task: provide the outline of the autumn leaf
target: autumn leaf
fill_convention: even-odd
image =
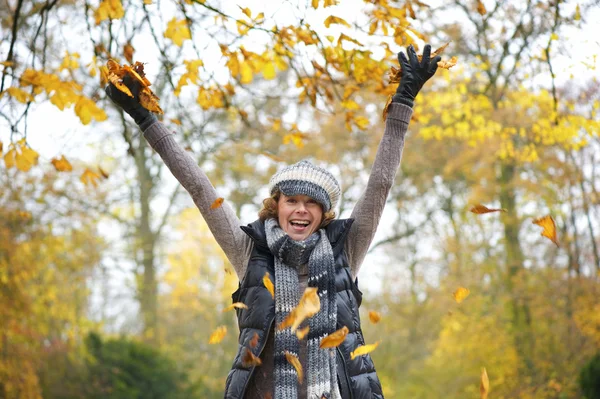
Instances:
[[[439,68],[445,69],[449,69],[457,64],[457,57],[453,56],[449,61],[439,61],[437,64]]]
[[[351,25],[347,23],[344,19],[331,15],[330,16],[326,18],[324,22],[324,27],[329,28],[331,24],[339,24],[343,25],[347,27],[351,27]]]
[[[454,291],[453,296],[455,300],[457,303],[461,303],[470,294],[470,290],[461,286]]]
[[[485,368],[486,367],[482,368],[481,378],[480,389],[481,399],[487,399],[487,398],[489,391],[489,379]]]
[[[310,327],[308,326],[305,327],[296,331],[296,335],[299,340],[301,340],[308,334]]]
[[[263,283],[264,285],[270,293],[273,298],[274,298],[275,293],[274,292],[274,286],[270,277],[269,273],[268,272],[264,275],[263,279]]]
[[[258,366],[262,364],[262,362],[260,358],[254,355],[250,349],[248,348],[244,348],[244,352],[241,358],[242,365],[245,367],[249,367]]]
[[[209,344],[216,344],[221,342],[225,336],[227,332],[227,327],[225,326],[219,326],[210,336],[209,340]]]
[[[481,0],[477,0],[477,11],[480,15],[484,16],[487,12],[485,6]]]
[[[364,345],[357,347],[355,351],[351,352],[350,357],[351,355],[351,360],[353,360],[358,356],[364,355],[369,353],[376,349],[377,347],[380,343],[380,341],[377,341],[376,343],[368,345]]]
[[[191,33],[189,29],[187,19],[177,20],[174,16],[168,23],[167,28],[163,35],[167,38],[174,42],[173,43],[179,47],[181,47],[184,41],[191,39]]]
[[[94,14],[95,18],[95,22],[97,26],[103,21],[109,19],[121,19],[124,15],[124,10],[122,5],[121,0],[102,0],[99,5]]]
[[[224,202],[224,198],[220,197],[219,197],[211,204],[210,209],[216,209],[222,206],[223,202]]]
[[[308,287],[304,292],[298,304],[277,327],[278,331],[290,326],[293,333],[304,320],[316,314],[320,308],[320,301],[316,287]]]
[[[285,356],[287,360],[296,370],[299,383],[302,384],[303,380],[303,370],[300,362],[297,356],[287,351],[285,351]]]
[[[375,311],[370,311],[369,313],[369,317],[370,321],[374,324],[376,324],[380,321],[381,317],[380,313]]]
[[[391,94],[390,94],[385,104],[383,109],[382,116],[383,121],[385,121],[387,118],[388,111],[389,107],[392,102],[393,95]]]
[[[251,348],[255,348],[258,343],[259,337],[258,333],[256,332],[255,332],[252,338],[249,343],[249,344]]]
[[[131,97],[134,97],[129,88],[124,82],[124,78],[127,76],[140,84],[139,101],[142,106],[152,112],[159,114],[163,114],[164,113],[160,107],[159,102],[159,97],[155,95],[149,87],[151,84],[149,80],[145,77],[144,68],[144,64],[138,61],[130,66],[126,65],[122,66],[112,59],[108,59],[106,67],[108,68],[108,80],[119,90]]]
[[[5,165],[7,169],[14,167],[21,171],[26,172],[30,170],[32,166],[36,165],[38,162],[39,154],[28,146],[25,139],[21,139],[15,144],[11,143],[7,152],[4,156]]]
[[[97,106],[96,102],[84,96],[81,96],[75,105],[74,109],[75,113],[79,118],[82,124],[85,125],[89,124],[92,120],[103,121],[107,119],[107,115],[105,111],[101,108]]]
[[[232,304],[223,309],[223,313],[224,312],[235,309],[248,309],[247,305],[241,302],[236,302]]]
[[[553,218],[549,215],[540,218],[534,219],[532,223],[543,227],[543,231],[542,231],[541,235],[548,238],[558,246],[559,246],[557,237],[556,226]]]
[[[34,101],[34,97],[29,93],[19,88],[15,87],[8,87],[5,92],[9,95],[14,98],[18,101],[22,103],[27,103],[33,101]],[[1,97],[4,92],[2,92],[1,94],[0,92],[0,97]]]
[[[342,328],[322,338],[319,347],[322,348],[333,348],[339,346],[345,339],[349,331],[348,327],[344,326]]]
[[[123,54],[125,58],[130,64],[133,63],[133,55],[135,50],[133,46],[128,42],[123,47]]]
[[[98,182],[101,178],[101,176],[97,173],[93,171],[88,168],[86,168],[80,177],[80,181],[85,185],[91,185],[95,187],[97,187]]]
[[[62,154],[61,158],[54,158],[50,161],[54,166],[56,170],[61,172],[66,171],[72,171],[72,166],[66,158]]]
[[[507,212],[507,210],[503,208],[493,208],[495,209],[488,208],[483,205],[479,204],[473,206],[470,210],[470,212],[477,214],[482,214],[494,212]]]

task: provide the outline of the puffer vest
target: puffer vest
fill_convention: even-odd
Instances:
[[[248,347],[255,356],[260,356],[273,328],[275,313],[274,299],[264,286],[262,280],[266,272],[274,276],[274,259],[267,245],[264,222],[258,220],[241,229],[253,239],[254,246],[245,275],[237,291],[232,294],[232,302],[244,302],[248,309],[236,309],[240,332],[238,351],[226,381],[225,399],[243,399],[256,367],[243,367],[241,358]],[[352,280],[344,245],[345,240],[353,221],[352,219],[333,220],[325,229],[333,250],[335,262],[335,271],[337,302],[337,329],[347,325],[349,332],[343,343],[337,347],[337,373],[342,399],[383,399],[382,388],[376,373],[372,359],[369,355],[358,356],[352,361],[349,354],[359,346],[365,344],[360,325],[359,309],[362,299],[362,294],[358,288],[358,279]],[[250,349],[250,341],[257,332],[259,343]]]

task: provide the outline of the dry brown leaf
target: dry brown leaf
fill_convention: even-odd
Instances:
[[[470,294],[470,290],[461,286],[454,291],[453,296],[456,302],[460,303]]]
[[[470,212],[477,214],[482,214],[494,212],[507,212],[507,210],[502,208],[503,209],[494,209],[488,208],[483,205],[478,204],[473,206],[470,210]]]
[[[219,326],[211,335],[209,339],[209,344],[215,344],[220,343],[225,336],[227,332],[227,327],[225,326]]]
[[[389,96],[384,107],[382,115],[383,121],[384,121],[387,119],[388,109],[392,101],[392,99],[393,95],[389,95]]]
[[[255,348],[258,343],[259,337],[258,333],[255,332],[251,340],[250,340],[249,344],[251,348]]]
[[[211,204],[210,209],[216,209],[222,206],[223,202],[224,202],[224,198],[220,197],[219,197]]]
[[[114,85],[117,89],[126,94],[130,97],[134,97],[130,90],[122,81],[116,74],[113,74],[109,72],[108,79],[108,81]]]
[[[445,69],[449,69],[457,64],[457,57],[453,56],[449,61],[440,61],[437,63],[439,68]]]
[[[248,309],[247,305],[241,302],[236,302],[232,304],[223,309],[223,312],[230,311],[228,310],[233,310],[234,308],[241,309]]]
[[[287,351],[285,351],[285,356],[287,360],[296,370],[299,383],[302,384],[303,380],[303,370],[299,360],[297,356]]]
[[[548,238],[555,243],[558,248],[559,244],[557,237],[556,227],[555,223],[553,219],[549,214],[545,216],[540,218],[534,219],[532,223],[543,227],[543,231],[542,231],[541,235]]]
[[[481,399],[487,399],[487,398],[489,391],[489,379],[485,368],[486,367],[482,368],[481,378],[480,391],[481,395]]]
[[[273,298],[274,298],[275,293],[274,292],[274,286],[270,277],[269,273],[268,272],[264,274],[263,280],[263,284],[270,293]]]
[[[129,63],[133,63],[133,55],[135,50],[131,44],[130,43],[126,43],[124,46],[123,51],[124,56]]]
[[[311,317],[319,311],[320,307],[320,301],[316,287],[307,287],[298,304],[277,327],[278,331],[290,326],[293,333],[303,321],[308,318]]]
[[[351,352],[351,360],[353,360],[358,356],[364,355],[369,353],[376,349],[380,342],[381,341],[377,341],[376,343],[368,345],[364,345],[357,347],[355,351]]]
[[[164,114],[163,110],[160,107],[158,101],[159,99],[148,87],[144,87],[140,92],[139,99],[141,105],[145,108],[152,112],[159,114]]]
[[[487,13],[485,6],[481,0],[477,0],[477,12],[481,15],[483,16],[484,15]]]
[[[374,324],[376,324],[380,321],[381,317],[380,313],[375,311],[370,311],[369,313],[369,317],[370,321]]]
[[[343,326],[342,328],[322,338],[320,344],[319,348],[333,348],[339,346],[345,339],[349,331],[347,327]]]
[[[305,327],[296,331],[296,335],[299,340],[301,340],[308,334],[310,327],[308,326]]]
[[[246,347],[241,359],[242,365],[245,367],[250,367],[257,366],[262,364],[262,362],[260,358],[254,355],[250,349]]]

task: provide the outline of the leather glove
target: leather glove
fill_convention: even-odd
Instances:
[[[441,61],[441,56],[437,56],[430,60],[431,50],[431,45],[425,45],[421,62],[419,62],[417,55],[413,46],[411,44],[407,49],[408,59],[403,52],[398,52],[398,59],[402,70],[400,83],[395,94],[392,99],[392,102],[401,103],[413,108],[414,104],[414,99],[427,80],[431,78],[436,72],[438,67],[437,62]]]
[[[109,98],[125,112],[131,116],[139,127],[143,131],[155,122],[157,121],[156,116],[151,112],[142,106],[139,101],[139,95],[141,88],[141,84],[129,76],[127,74],[123,79],[123,83],[129,88],[134,97],[130,97],[116,88],[111,82],[106,86],[105,91]]]

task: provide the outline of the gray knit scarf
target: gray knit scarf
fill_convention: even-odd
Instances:
[[[336,330],[337,316],[335,281],[335,267],[332,247],[325,232],[322,228],[303,241],[294,241],[282,230],[276,219],[266,219],[265,224],[267,242],[275,261],[275,309],[276,325],[280,324],[301,299],[298,290],[299,283],[297,268],[308,263],[308,287],[317,287],[321,306],[319,312],[309,319],[309,329],[307,345],[308,351],[308,366],[305,372],[307,379],[307,395],[309,399],[326,397],[332,399],[341,399],[337,381],[335,348],[320,349],[319,345],[322,338]],[[274,399],[297,399],[298,389],[298,378],[295,368],[286,360],[285,350],[299,357],[299,340],[289,327],[280,331],[275,330],[275,345],[274,364],[275,374]]]

